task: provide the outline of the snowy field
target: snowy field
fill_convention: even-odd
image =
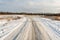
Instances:
[[[46,18],[43,18],[39,16],[20,16],[22,15],[18,16],[22,18],[19,19],[13,20],[8,21],[7,19],[1,20],[0,21],[0,40],[60,40],[60,21],[50,19]],[[9,18],[11,16],[11,17],[16,18],[18,17],[16,16],[12,16],[10,14]],[[1,19],[1,17],[4,18],[4,17],[7,18],[7,16],[0,16]]]

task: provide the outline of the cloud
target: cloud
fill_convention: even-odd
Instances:
[[[17,12],[60,12],[59,9],[60,11],[60,0],[0,0],[0,11],[4,11]]]

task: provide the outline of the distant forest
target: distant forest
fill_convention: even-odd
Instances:
[[[0,15],[41,15],[52,16],[60,16],[60,13],[27,13],[21,12],[23,13],[19,13],[7,12],[0,12]]]

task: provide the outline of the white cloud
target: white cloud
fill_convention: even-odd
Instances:
[[[19,12],[23,11],[30,12],[60,12],[59,9],[60,11],[60,0],[0,0],[0,11],[10,11],[17,12],[15,11]]]

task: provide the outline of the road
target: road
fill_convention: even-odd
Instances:
[[[25,16],[25,17],[23,17],[22,19],[19,19],[15,21],[10,22],[10,26],[8,24],[9,24],[9,23],[6,25],[7,27],[4,28],[7,28],[9,30],[4,33],[8,33],[3,35],[0,39],[0,40],[60,40],[60,25],[59,25],[60,24],[60,21],[54,21],[55,20],[47,19],[47,18],[43,18],[39,16]],[[7,28],[7,27],[9,27],[9,28]],[[13,24],[12,23],[13,22]],[[7,25],[8,25],[8,26]],[[12,26],[13,25],[13,26]],[[11,28],[10,27],[11,27]],[[9,29],[10,28],[10,29]]]

